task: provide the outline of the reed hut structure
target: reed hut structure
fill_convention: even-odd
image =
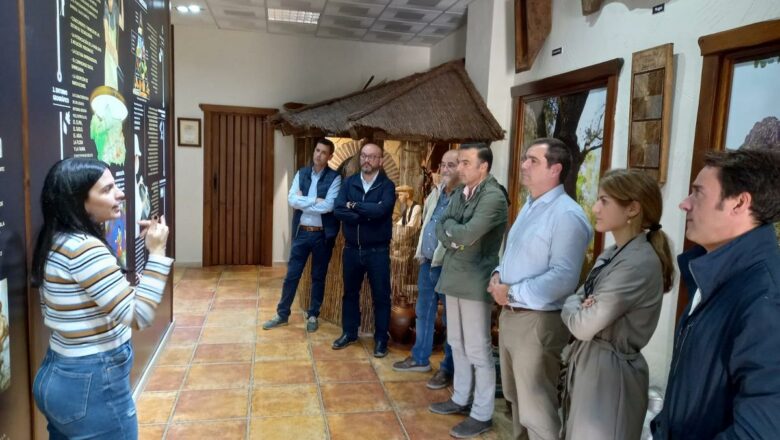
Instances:
[[[309,163],[317,137],[329,137],[336,143],[336,150],[329,166],[347,176],[359,171],[357,157],[361,146],[369,139],[382,144],[385,150],[384,170],[397,186],[404,185],[414,188],[413,200],[421,205],[437,178],[438,165],[444,152],[464,142],[489,142],[504,139],[504,131],[490,112],[465,70],[462,61],[454,61],[399,79],[378,84],[360,91],[308,105],[290,105],[271,120],[286,135],[295,136],[296,164],[298,168]],[[420,227],[395,225],[391,247],[391,279],[394,313],[400,308],[413,308],[416,297],[417,264],[413,259]],[[343,237],[338,234],[326,281],[325,297],[320,317],[339,324],[341,317]],[[362,332],[373,332],[373,312],[367,279],[361,292]],[[299,305],[306,308],[310,300],[310,269],[307,265],[298,288]],[[399,335],[390,333],[394,340],[399,343]]]

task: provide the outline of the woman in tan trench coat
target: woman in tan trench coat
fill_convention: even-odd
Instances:
[[[667,237],[661,230],[662,200],[660,190],[655,180],[638,170],[611,170],[601,179],[598,198],[592,209],[595,216],[595,229],[600,232],[611,232],[616,243],[599,256],[585,283],[566,302],[562,311],[562,319],[576,339],[569,347],[569,362],[564,387],[565,438],[569,440],[635,440],[640,438],[648,400],[648,367],[640,351],[649,341],[657,325],[662,303],[662,294],[670,289],[674,270]]]

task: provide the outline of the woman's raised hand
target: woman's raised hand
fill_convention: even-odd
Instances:
[[[140,236],[145,239],[145,245],[150,254],[161,255],[165,255],[166,246],[169,229],[166,223],[164,216],[159,217],[159,220],[156,215],[150,220],[143,220],[138,222],[141,228]]]

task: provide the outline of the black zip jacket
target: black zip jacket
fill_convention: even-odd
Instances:
[[[362,248],[368,249],[373,248],[388,247],[392,237],[392,214],[396,199],[394,183],[388,178],[384,172],[380,171],[368,191],[364,192],[360,172],[349,177],[343,182],[338,196],[335,203],[334,212],[335,217],[343,223],[342,229],[347,247]],[[354,209],[347,208],[347,202],[356,202]]]

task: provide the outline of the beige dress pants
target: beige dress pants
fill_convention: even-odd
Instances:
[[[513,438],[525,440],[558,440],[561,427],[559,412],[560,405],[557,389],[561,364],[561,353],[569,339],[569,332],[561,320],[560,311],[545,312],[539,311],[512,311],[503,309],[499,319],[499,345],[502,386],[506,400],[512,403]]]

